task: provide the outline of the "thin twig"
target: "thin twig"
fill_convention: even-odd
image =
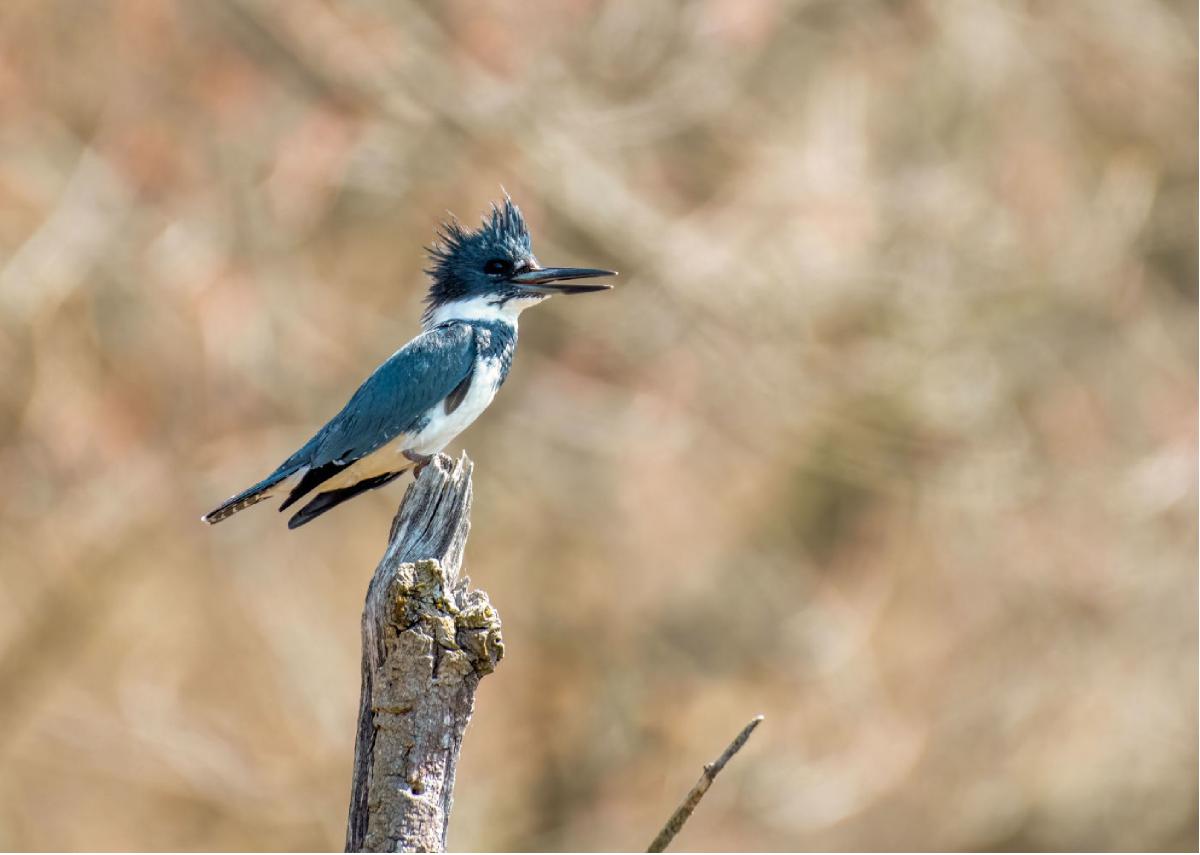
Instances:
[[[763,715],[758,715],[746,725],[715,762],[706,765],[700,778],[649,846],[646,852],[663,852],[686,823],[715,778],[730,760],[744,745],[753,731],[763,720]]]

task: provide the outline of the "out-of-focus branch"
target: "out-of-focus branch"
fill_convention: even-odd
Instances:
[[[455,770],[464,733],[473,711],[475,691],[482,676],[492,671],[503,655],[500,619],[482,591],[468,590],[469,579],[457,579],[470,523],[472,464],[465,454],[453,463],[441,455],[430,464],[407,492],[392,527],[388,548],[369,585],[362,620],[362,685],[346,845],[346,851],[444,851],[452,800]]]
[[[758,715],[750,721],[726,748],[716,761],[705,765],[702,775],[683,801],[648,847],[647,852],[663,852],[688,820],[715,778],[730,760],[744,745],[754,730],[763,720],[763,715]]]

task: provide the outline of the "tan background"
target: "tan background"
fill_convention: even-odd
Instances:
[[[768,719],[680,837],[679,848],[1185,848],[1197,845],[1196,7],[1193,2],[745,2],[151,2],[7,0],[0,13],[0,848],[341,848],[358,683],[358,610],[401,490],[376,492],[293,534],[267,506],[209,530],[198,514],[271,469],[338,408],[367,372],[414,333],[424,285],[422,249],[447,208],[472,223],[504,185],[524,208],[544,263],[611,266],[623,272],[616,292],[556,302],[525,315],[517,367],[490,412],[458,442],[478,463],[469,570],[502,612],[509,657],[483,687],[461,766],[450,844],[457,849],[642,848],[706,761],[755,712]]]

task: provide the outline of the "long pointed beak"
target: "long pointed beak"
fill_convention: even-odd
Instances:
[[[540,294],[579,294],[609,289],[613,286],[609,283],[597,284],[563,284],[565,281],[619,275],[614,271],[584,268],[535,268],[511,276],[510,281],[528,291]]]

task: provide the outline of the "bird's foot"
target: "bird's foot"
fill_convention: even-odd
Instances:
[[[414,479],[419,478],[424,468],[433,460],[436,455],[423,455],[410,451],[404,451],[403,453],[406,458],[416,464],[413,470]]]

